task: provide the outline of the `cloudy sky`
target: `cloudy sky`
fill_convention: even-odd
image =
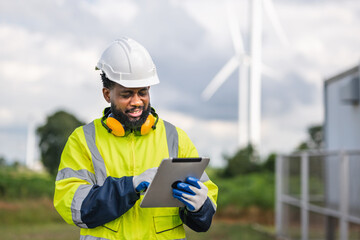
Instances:
[[[107,106],[102,97],[99,74],[94,68],[104,48],[113,40],[122,36],[128,36],[138,41],[148,49],[156,65],[161,83],[151,88],[151,101],[161,117],[172,122],[186,131],[197,147],[201,155],[209,155],[213,166],[223,165],[222,154],[233,154],[237,144],[237,77],[234,73],[208,102],[201,100],[201,93],[214,76],[234,53],[228,26],[226,1],[208,0],[160,0],[156,1],[104,0],[61,0],[51,1],[29,0],[1,0],[0,7],[0,155],[11,161],[15,160],[24,161],[26,154],[26,139],[29,123],[43,124],[46,116],[60,109],[68,111],[87,123],[101,115],[102,109]],[[306,138],[306,130],[309,125],[323,123],[323,80],[360,63],[360,0],[273,0],[278,16],[288,38],[288,44],[283,44],[276,35],[267,15],[263,15],[263,62],[276,73],[275,77],[262,77],[262,129],[261,151],[264,156],[270,152],[288,153]],[[247,48],[248,24],[248,0],[237,0],[229,3],[238,14],[242,34]]]

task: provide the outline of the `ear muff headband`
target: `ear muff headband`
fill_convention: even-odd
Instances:
[[[108,132],[120,137],[124,136],[130,133],[132,131],[128,129],[116,119],[114,118],[109,110],[105,110],[105,114],[103,118],[101,119],[102,125],[106,128]],[[137,134],[135,135],[144,135],[148,134],[151,130],[152,129],[156,129],[156,125],[158,121],[158,116],[156,112],[155,113],[155,109],[151,108],[151,113],[146,120],[142,126],[137,129],[132,130]],[[106,122],[105,124],[105,120],[106,118]]]

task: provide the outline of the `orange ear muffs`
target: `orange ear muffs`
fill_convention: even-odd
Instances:
[[[149,133],[153,128],[155,121],[155,117],[151,114],[150,114],[143,125],[142,124],[141,129],[140,131],[141,135],[145,135]]]
[[[120,137],[128,135],[130,132],[134,132],[136,136],[144,135],[148,134],[151,130],[151,129],[155,130],[156,128],[157,123],[159,119],[157,114],[155,111],[155,109],[151,108],[151,112],[142,126],[137,128],[138,129],[128,129],[123,125],[118,120],[114,118],[112,113],[110,112],[110,108],[106,108],[104,111],[104,115],[101,119],[101,122],[108,132],[111,133],[116,136]]]
[[[117,136],[121,137],[125,135],[125,130],[121,123],[119,121],[112,117],[108,117],[106,120],[106,125],[111,129],[111,133]]]

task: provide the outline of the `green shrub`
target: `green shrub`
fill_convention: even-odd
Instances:
[[[274,183],[274,174],[269,172],[264,172],[262,173],[258,173],[246,174],[231,178],[222,178],[216,177],[212,179],[219,188],[218,205],[218,211],[222,212],[221,211],[226,208],[231,206],[233,208],[240,211],[250,207],[256,207],[265,210],[269,210],[273,209],[274,205],[275,190]]]
[[[0,199],[16,199],[33,198],[52,197],[54,192],[54,179],[48,175],[44,174],[36,173],[24,170],[20,171],[6,167],[0,170]]]

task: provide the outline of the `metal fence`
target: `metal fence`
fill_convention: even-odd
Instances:
[[[317,239],[338,240],[360,239],[360,151],[343,151],[341,152],[304,152],[297,154],[278,156],[276,163],[276,232],[279,239],[295,239],[308,240]]]

